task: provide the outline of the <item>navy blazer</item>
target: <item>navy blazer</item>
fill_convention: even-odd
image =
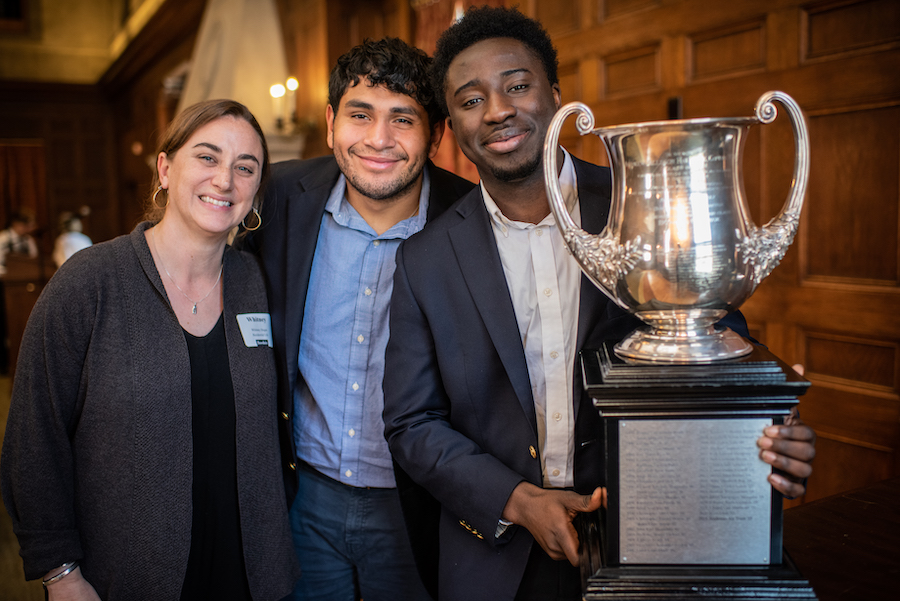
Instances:
[[[278,380],[279,418],[279,433],[282,450],[285,486],[289,507],[297,491],[292,420],[293,408],[293,394],[299,375],[298,361],[299,347],[310,274],[321,222],[329,196],[340,175],[340,169],[332,155],[302,161],[294,160],[273,164],[261,211],[263,223],[257,231],[249,232],[240,245],[254,252],[262,261],[271,315]],[[471,182],[437,167],[429,160],[426,165],[431,180],[427,220],[431,221],[474,186]]]
[[[495,538],[497,523],[512,491],[523,479],[542,487],[541,465],[532,393],[522,342],[496,243],[480,188],[476,188],[427,228],[401,244],[398,251],[391,310],[391,336],[387,347],[384,386],[386,435],[395,461],[442,504],[439,531],[439,587],[441,600],[514,599],[534,539],[526,529],[513,526],[500,540]],[[603,484],[603,444],[600,418],[583,386],[578,368],[574,383],[575,445],[575,489],[584,494]],[[642,323],[625,312],[582,276],[576,349],[597,348],[603,341],[623,338]],[[606,225],[610,202],[610,170],[574,159],[583,229],[596,233]],[[430,552],[426,549],[413,549],[417,554]]]

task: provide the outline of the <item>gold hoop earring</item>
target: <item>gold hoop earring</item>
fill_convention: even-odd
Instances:
[[[256,225],[253,227],[249,227],[246,223],[246,215],[242,223],[241,223],[245,230],[250,231],[256,231],[260,227],[262,223],[262,219],[260,213],[256,207],[252,207],[252,213],[254,213],[256,217]]]
[[[167,189],[165,189],[160,185],[154,193],[152,200],[153,205],[158,208],[163,209],[167,207],[169,200],[167,192]],[[157,198],[160,192],[166,190],[166,202],[164,206],[159,206],[157,202]]]

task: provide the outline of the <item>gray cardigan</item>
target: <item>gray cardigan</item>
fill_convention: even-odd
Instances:
[[[20,351],[0,469],[3,497],[20,544],[27,579],[36,578],[67,561],[80,560],[83,574],[103,599],[162,600],[179,598],[188,559],[191,535],[192,429],[190,362],[183,331],[170,305],[144,237],[145,222],[129,235],[86,249],[67,261],[44,289],[30,317]],[[228,353],[235,395],[238,493],[243,545],[250,587],[254,600],[279,599],[289,593],[298,574],[282,487],[277,428],[276,385],[273,351],[269,346],[245,346],[236,317],[242,313],[268,313],[261,271],[252,255],[228,248],[224,257],[224,315]]]

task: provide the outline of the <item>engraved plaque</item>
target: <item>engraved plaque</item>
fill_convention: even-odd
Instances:
[[[619,522],[620,526],[619,557],[621,564],[705,564],[766,565],[770,563],[772,504],[771,487],[766,478],[772,468],[760,459],[756,441],[774,420],[763,418],[733,418],[729,419],[621,419],[618,425],[620,473]]]

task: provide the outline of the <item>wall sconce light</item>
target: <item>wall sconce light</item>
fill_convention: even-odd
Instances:
[[[299,87],[299,83],[297,79],[293,77],[289,77],[284,84],[278,83],[271,86],[269,92],[273,100],[273,112],[276,117],[276,130],[281,134],[292,134],[296,128],[296,91]]]
[[[267,136],[271,158],[273,162],[290,158],[299,158],[298,147],[301,151],[307,132],[299,126],[296,114],[296,90],[300,87],[297,78],[289,77],[284,84],[276,83],[270,87],[269,92],[273,102],[273,112],[275,116],[275,127],[276,135]]]
[[[283,117],[284,111],[284,99],[286,92],[286,87],[278,82],[270,87],[269,92],[273,100],[273,113],[275,116],[275,125],[276,129],[280,134],[284,129],[284,121]]]

